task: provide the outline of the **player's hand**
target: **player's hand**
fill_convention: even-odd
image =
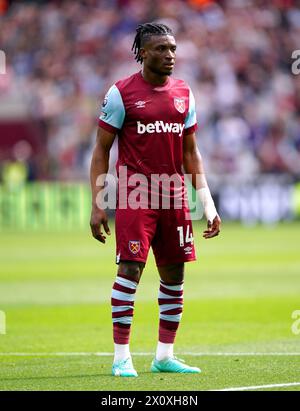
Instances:
[[[207,231],[206,229],[203,233],[203,237],[206,239],[208,239],[216,236],[219,234],[221,225],[221,220],[218,213],[212,222],[210,221],[207,222]]]
[[[101,225],[102,226],[103,226],[105,233],[109,235],[111,234],[110,231],[108,224],[108,220],[106,212],[104,210],[100,209],[96,206],[94,206],[91,212],[90,225],[93,237],[102,243],[105,243],[106,237],[103,233]]]

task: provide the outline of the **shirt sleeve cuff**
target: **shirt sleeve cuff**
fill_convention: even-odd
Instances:
[[[113,133],[117,133],[119,130],[119,129],[107,123],[100,119],[98,121],[98,126],[104,129],[109,132]]]
[[[188,135],[191,134],[196,131],[198,127],[197,123],[194,124],[194,125],[188,128],[184,129],[184,135]]]

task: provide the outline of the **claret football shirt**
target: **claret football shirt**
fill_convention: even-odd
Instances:
[[[194,131],[197,127],[194,97],[190,88],[184,81],[169,77],[165,85],[161,86],[152,85],[143,78],[142,73],[138,72],[127,78],[116,82],[109,90],[104,99],[99,120],[99,126],[111,132],[117,133],[118,139],[119,156],[117,166],[126,165],[130,171],[143,174],[148,177],[153,173],[166,173],[170,175],[177,173],[182,174],[182,149],[184,136]]]

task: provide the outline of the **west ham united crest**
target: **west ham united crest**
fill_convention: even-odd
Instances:
[[[140,241],[129,241],[129,249],[133,254],[137,254],[140,250]]]
[[[174,105],[175,107],[180,113],[184,113],[185,111],[185,102],[183,98],[179,98],[175,97],[174,100]]]

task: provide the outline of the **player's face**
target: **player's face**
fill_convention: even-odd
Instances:
[[[143,59],[144,67],[146,67],[154,73],[161,75],[171,75],[175,63],[176,55],[176,43],[174,37],[169,35],[164,35],[160,36],[153,36],[149,39],[141,50],[141,55]]]

